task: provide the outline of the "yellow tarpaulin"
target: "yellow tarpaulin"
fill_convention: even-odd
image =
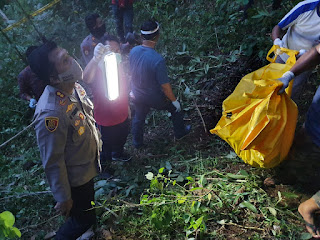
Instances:
[[[276,57],[280,50],[277,46],[273,46],[268,53],[267,58],[271,63],[243,77],[233,92],[223,103],[223,113],[221,118],[214,129],[210,130],[211,134],[216,134],[228,143],[239,157],[247,163],[256,167],[267,168],[271,168],[277,165],[286,158],[292,144],[297,120],[298,111],[296,105],[287,94],[277,94],[282,85],[277,79],[292,67],[296,60],[295,55],[299,52],[297,51],[281,48],[281,53],[287,53],[289,57],[286,64],[274,63]],[[272,60],[269,56],[272,52],[278,53]],[[292,81],[287,91],[291,91]]]

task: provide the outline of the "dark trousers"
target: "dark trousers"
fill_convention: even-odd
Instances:
[[[96,216],[95,211],[96,210],[92,209],[91,202],[94,201],[94,183],[93,179],[85,184],[80,186],[71,188],[71,194],[73,202],[73,206],[70,212],[70,217],[66,221],[60,228],[56,234],[55,240],[71,240],[76,239],[89,229],[93,225],[96,223]]]
[[[121,42],[124,42],[125,36],[126,36],[128,32],[133,32],[133,28],[132,26],[134,13],[133,12],[133,6],[128,6],[124,8],[120,8],[116,5],[112,5],[113,12],[116,25],[117,33],[119,37]]]
[[[103,163],[112,159],[112,157],[120,157],[123,153],[124,145],[126,142],[129,131],[129,121],[127,118],[125,121],[119,124],[112,126],[99,126],[100,131],[102,136],[101,137],[103,143],[101,156],[102,162]]]
[[[132,125],[133,145],[138,148],[143,145],[143,128],[145,123],[145,119],[151,108],[159,110],[168,110],[171,114],[171,119],[173,124],[174,132],[175,136],[178,138],[182,137],[186,132],[184,123],[183,118],[183,111],[177,112],[176,113],[176,109],[170,101],[164,96],[154,96],[153,98],[143,99],[136,99],[133,101],[135,110],[135,114],[132,121]]]

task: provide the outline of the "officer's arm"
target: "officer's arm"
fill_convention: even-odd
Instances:
[[[68,126],[65,119],[58,113],[52,111],[45,113],[41,113],[35,126],[36,134],[42,161],[45,172],[52,192],[54,197],[57,202],[63,202],[67,201],[71,199],[71,188],[68,179],[68,175],[66,167],[65,156],[66,144],[67,140]]]
[[[313,68],[319,64],[320,64],[320,44],[310,50],[306,53],[301,56],[297,61],[295,65],[292,67],[290,71],[294,73],[295,77],[296,76],[307,70],[313,69]]]
[[[101,71],[100,70],[98,66],[98,63],[91,59],[91,60],[85,68],[83,74],[83,81],[88,84],[93,82],[95,78],[96,74],[97,71]]]

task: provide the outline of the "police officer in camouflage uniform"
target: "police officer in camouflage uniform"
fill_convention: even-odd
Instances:
[[[57,202],[55,209],[63,215],[68,217],[65,223],[61,226],[56,235],[56,239],[76,239],[89,229],[96,221],[96,217],[95,212],[91,205],[91,201],[94,201],[94,184],[93,179],[97,174],[100,168],[99,156],[100,136],[95,126],[95,122],[93,116],[93,105],[87,96],[84,90],[76,81],[82,79],[82,70],[80,66],[73,58],[69,56],[66,50],[58,47],[54,42],[47,42],[32,52],[28,59],[31,68],[47,86],[38,102],[34,117],[37,140],[44,169],[52,192],[54,197]]]
[[[99,15],[95,13],[87,16],[86,15],[85,21],[86,25],[90,32],[90,33],[82,42],[80,48],[81,46],[81,51],[82,55],[85,65],[86,66],[93,57],[93,54],[95,46],[99,43],[100,43],[100,39],[106,34],[107,35],[106,31],[106,27]]]

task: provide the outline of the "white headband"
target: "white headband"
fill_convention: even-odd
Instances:
[[[156,22],[157,23],[157,27],[153,30],[147,31],[141,30],[141,34],[148,35],[152,34],[158,31],[159,29],[159,24],[160,23]]]

